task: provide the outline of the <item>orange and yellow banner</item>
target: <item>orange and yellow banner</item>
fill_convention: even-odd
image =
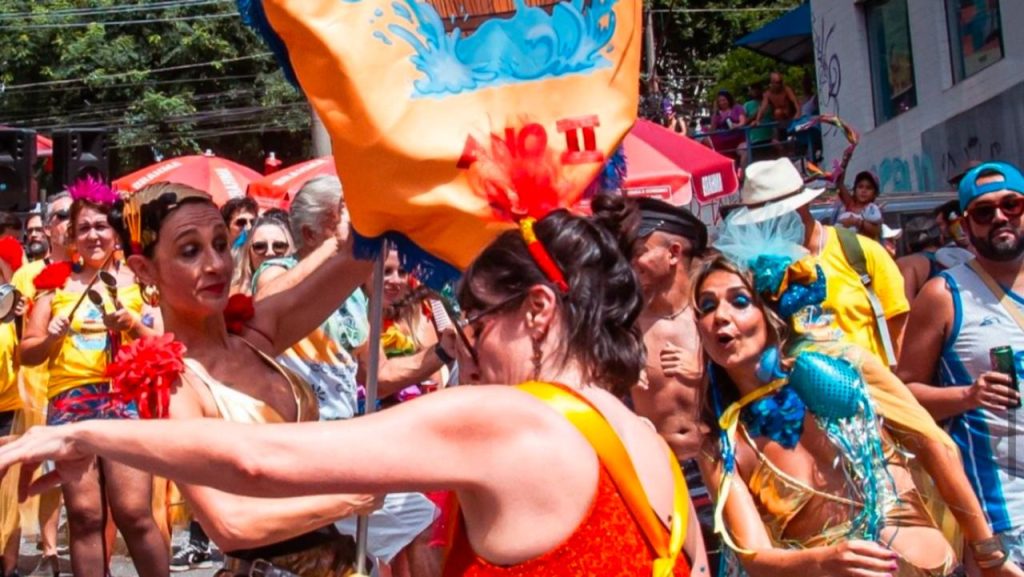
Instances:
[[[509,224],[495,222],[485,199],[472,191],[466,175],[478,149],[494,134],[521,149],[547,148],[558,154],[571,192],[578,199],[635,121],[638,103],[642,0],[579,0],[546,4],[537,0],[239,0],[244,14],[276,44],[287,51],[287,65],[331,134],[334,156],[354,225],[361,236],[376,237],[389,232],[401,233],[431,254],[461,269],[470,263],[480,250]]]

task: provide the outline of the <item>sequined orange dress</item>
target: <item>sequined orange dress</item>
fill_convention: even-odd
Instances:
[[[652,572],[653,552],[604,466],[601,466],[595,497],[587,514],[572,535],[558,547],[538,557],[513,566],[496,566],[477,556],[469,542],[460,516],[454,541],[444,572],[444,577],[580,577],[588,576],[619,577],[649,576]],[[690,572],[689,563],[681,556],[676,563],[674,573],[677,577],[688,576]]]

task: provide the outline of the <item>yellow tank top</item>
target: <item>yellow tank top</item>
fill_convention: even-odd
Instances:
[[[48,398],[82,385],[106,381],[105,375],[109,343],[108,334],[102,320],[102,311],[86,298],[76,311],[69,330],[55,355],[51,355],[48,366],[49,373]],[[52,317],[69,315],[81,296],[80,292],[57,289],[51,303]],[[134,313],[141,316],[143,301],[138,285],[133,285],[118,288],[117,296],[122,305]],[[100,291],[108,311],[114,309],[104,289]],[[123,335],[125,342],[130,338]]]

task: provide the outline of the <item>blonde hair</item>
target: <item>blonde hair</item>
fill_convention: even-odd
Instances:
[[[252,279],[255,272],[252,266],[251,249],[256,230],[264,226],[275,226],[283,232],[291,248],[290,252],[284,256],[289,256],[295,252],[296,246],[287,224],[276,218],[259,217],[248,232],[246,241],[239,252],[233,255],[235,264],[232,282],[233,293],[249,295],[253,295]]]

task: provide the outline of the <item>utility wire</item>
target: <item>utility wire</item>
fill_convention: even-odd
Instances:
[[[157,80],[147,79],[136,82],[128,82],[91,87],[70,86],[50,88],[40,88],[17,91],[19,95],[42,93],[51,94],[58,92],[88,90],[113,90],[125,88],[144,86],[154,86],[172,84],[176,85],[203,82],[221,82],[231,80],[237,80],[258,78],[261,74],[247,74],[243,75],[234,75],[210,77],[167,80]]]
[[[151,69],[137,70],[78,78],[9,85],[4,87],[0,86],[0,95],[5,91],[13,91],[46,86],[56,86],[104,79],[117,78],[139,74],[146,74],[182,70],[224,64],[241,61],[265,58],[271,56],[271,52],[264,52],[251,55],[193,64]]]
[[[119,14],[137,12],[149,12],[168,9],[185,8],[215,4],[223,4],[232,2],[232,0],[167,0],[163,1],[139,4],[102,7],[63,9],[44,11],[0,12],[0,20],[16,20],[43,16],[60,18]]]
[[[665,13],[726,13],[724,12],[736,13],[782,12],[791,11],[797,7],[797,5],[785,7],[760,7],[738,8],[729,8],[725,7],[717,8],[674,8],[652,9],[646,10],[652,14]]]
[[[146,19],[115,21],[63,23],[49,24],[35,24],[0,26],[0,32],[9,32],[16,33],[31,30],[64,29],[69,28],[82,28],[96,25],[109,26],[117,26],[179,22],[233,18],[239,18],[239,14],[235,12],[226,12],[201,15]]]

